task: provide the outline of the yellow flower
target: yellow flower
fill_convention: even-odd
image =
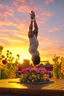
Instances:
[[[29,83],[31,81],[28,80],[27,82]]]
[[[16,76],[16,74],[12,74],[8,77],[11,78],[15,78]]]
[[[57,68],[57,67],[54,63],[53,68],[53,69]]]
[[[45,79],[49,76],[46,74],[43,75],[44,79]]]
[[[23,73],[20,77],[22,80],[24,77]]]
[[[32,77],[36,78],[36,77],[33,73]]]
[[[64,70],[61,70],[62,73],[64,73]]]
[[[56,79],[57,78],[54,74],[53,78]]]
[[[31,81],[34,82],[34,79]]]

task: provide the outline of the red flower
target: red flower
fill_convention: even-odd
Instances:
[[[8,62],[6,60],[2,60],[2,63],[5,64]]]

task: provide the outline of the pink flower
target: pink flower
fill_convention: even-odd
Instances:
[[[39,67],[41,68],[37,68],[37,72],[43,74],[47,71],[45,70],[47,69],[43,68]]]
[[[32,68],[31,67],[30,72],[36,72],[38,70],[36,68]]]
[[[32,78],[31,74],[29,77],[30,81]]]
[[[39,73],[43,74],[46,72],[42,71]]]
[[[47,72],[46,70],[45,74],[49,74],[48,70]]]
[[[43,71],[42,68],[38,68],[39,72]]]
[[[37,78],[40,78],[40,74],[37,74]]]
[[[47,77],[46,81],[50,81]]]
[[[28,68],[24,70],[28,71],[26,72],[30,71],[30,68]]]
[[[29,75],[25,74],[23,75],[26,77]]]
[[[25,69],[21,71],[21,74],[24,74],[25,73]]]

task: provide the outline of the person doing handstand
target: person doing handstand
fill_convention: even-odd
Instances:
[[[29,50],[29,52],[32,56],[32,60],[34,65],[36,65],[40,63],[40,55],[37,49],[38,49],[38,47],[39,43],[37,39],[38,33],[38,27],[36,22],[35,15],[34,11],[31,11],[30,18],[31,18],[31,22],[30,22],[28,35],[30,43]],[[34,28],[34,29],[33,30],[33,28]]]

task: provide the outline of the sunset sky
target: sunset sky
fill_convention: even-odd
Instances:
[[[40,53],[41,58],[41,62],[43,60],[50,60],[48,61],[52,62],[52,59],[55,53],[56,54],[62,56],[64,56],[64,0],[0,0],[0,46],[3,46],[4,50],[3,48],[3,54],[6,54],[6,50],[10,50],[13,54],[14,57],[16,54],[20,54],[21,58],[20,56],[20,61],[22,61],[24,59],[30,59],[31,57],[31,56],[28,51],[29,47],[28,30],[30,22],[30,18],[29,13],[31,10],[34,10],[36,14],[36,18],[39,29],[38,39],[39,41],[39,47],[38,49]]]

